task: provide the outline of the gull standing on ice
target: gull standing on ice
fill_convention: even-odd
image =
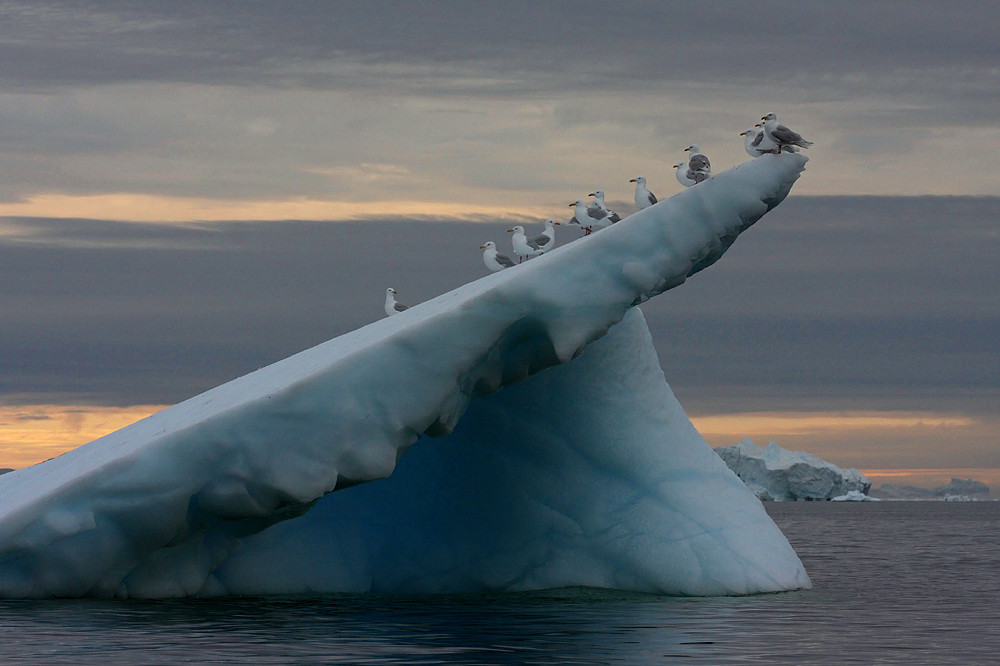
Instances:
[[[776,147],[770,140],[766,138],[762,125],[759,123],[739,134],[744,137],[744,144],[747,154],[755,158],[764,154],[776,152]]]
[[[762,123],[757,124],[743,132],[739,134],[745,137],[744,143],[746,152],[751,156],[755,158],[765,154],[774,154],[778,152],[778,145],[769,138],[764,131]],[[785,146],[785,151],[798,152],[799,149],[794,146]]]
[[[711,166],[709,160],[705,155],[701,153],[697,145],[693,144],[683,150],[690,152],[690,157],[688,163],[688,176],[693,179],[696,183],[706,180],[711,174]]]
[[[530,239],[526,237],[524,229],[522,225],[517,225],[507,231],[513,233],[512,242],[513,251],[519,257],[518,263],[537,255],[544,253],[544,251],[538,243],[534,239]]]
[[[697,183],[692,174],[689,169],[686,161],[682,161],[672,166],[674,167],[677,181],[685,187],[690,187]]]
[[[386,315],[391,316],[408,309],[408,306],[399,303],[394,299],[397,292],[394,288],[390,287],[386,289],[385,306]]]
[[[581,199],[568,205],[574,208],[574,217],[566,224],[575,224],[584,229],[585,235],[589,235],[594,231],[611,225],[612,224],[607,211],[603,210],[597,205],[588,207],[586,200]]]
[[[797,146],[804,148],[808,148],[814,143],[804,140],[802,136],[778,122],[774,112],[770,112],[762,117],[764,134],[778,146],[777,152],[780,153],[785,148],[790,148]]]
[[[608,208],[605,202],[605,193],[601,190],[596,190],[587,196],[594,196],[596,206],[608,214],[608,218],[612,224],[620,221],[621,219],[620,215]]]
[[[653,193],[648,190],[646,183],[646,178],[639,176],[628,181],[636,183],[636,188],[634,198],[637,209],[642,210],[658,202],[657,199]]]
[[[489,241],[479,247],[484,250],[483,259],[485,264],[490,271],[495,272],[512,267],[516,265],[511,258],[497,251],[496,245],[493,241]]]
[[[551,219],[547,219],[544,224],[544,231],[531,239],[529,239],[540,247],[542,252],[546,252],[552,249],[555,245],[555,233],[554,226],[561,224]]]

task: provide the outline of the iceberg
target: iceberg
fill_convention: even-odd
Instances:
[[[856,490],[849,490],[846,494],[834,496],[829,500],[835,502],[858,501],[880,501],[879,499],[866,494],[864,492]]]
[[[607,228],[511,269],[490,275],[210,390],[51,460],[0,476],[0,597],[83,597],[157,598],[208,595],[338,592],[420,593],[539,589],[580,585],[684,595],[748,594],[810,587],[809,579],[793,549],[755,498],[698,434],[664,380],[639,304],[718,261],[738,235],[784,199],[808,160],[782,153],[739,165]]]
[[[845,470],[812,454],[799,451],[789,451],[772,442],[766,447],[760,447],[748,438],[735,445],[727,447],[715,447],[715,451],[735,474],[763,501],[813,501],[818,500],[857,501],[866,498],[872,482],[856,469]]]
[[[872,494],[878,498],[890,500],[938,500],[953,501],[964,499],[970,500],[983,499],[989,499],[990,488],[984,483],[971,479],[960,479],[952,477],[948,484],[932,488],[925,488],[916,486],[886,483],[873,490]]]

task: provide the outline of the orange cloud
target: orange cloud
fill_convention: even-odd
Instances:
[[[0,217],[86,218],[143,222],[165,222],[281,220],[341,220],[380,216],[425,216],[465,218],[480,216],[507,217],[513,215],[543,217],[553,216],[551,207],[518,206],[514,211],[509,205],[495,206],[453,202],[429,201],[400,201],[354,202],[308,199],[297,199],[262,201],[240,201],[187,197],[170,197],[141,194],[104,194],[81,196],[52,193],[33,196],[24,201],[0,204]]]
[[[949,441],[949,451],[957,446],[963,435],[981,442],[984,433],[995,433],[997,424],[981,422],[961,414],[909,412],[841,412],[714,414],[692,417],[692,421],[712,446],[729,445],[749,437],[761,445],[773,440],[788,449],[809,451],[841,466],[858,468],[880,485],[885,482],[906,483],[928,487],[946,483],[951,477],[972,478],[1000,487],[1000,469],[988,461],[978,467],[962,463],[951,451],[946,462],[926,463],[921,457],[923,451],[941,451],[941,441]],[[0,467],[20,468],[43,461],[126,426],[166,407],[162,405],[142,405],[127,407],[34,404],[30,405],[0,405]]]
[[[0,405],[0,467],[21,468],[53,457],[126,426],[164,408],[162,405],[143,405],[128,407],[109,407],[82,405]]]
[[[959,412],[879,411],[840,411],[836,412],[764,412],[691,416],[695,425],[712,446],[726,446],[748,438],[761,445],[774,441],[786,449],[808,451],[842,467],[878,469],[901,468],[991,468],[999,466],[1000,456],[992,443],[1000,425],[1000,417],[988,415],[971,415]]]
[[[835,430],[840,432],[907,428],[958,428],[971,426],[976,422],[966,415],[927,412],[865,411],[840,412],[765,412],[705,415],[691,418],[705,438],[751,432],[769,432],[771,437],[792,436],[802,436]]]

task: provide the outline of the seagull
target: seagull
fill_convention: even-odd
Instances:
[[[396,302],[395,297],[397,291],[393,288],[390,287],[386,289],[385,306],[386,315],[391,316],[408,309],[408,306]]]
[[[744,143],[746,152],[751,156],[755,158],[765,154],[776,154],[778,151],[778,145],[769,138],[764,131],[762,123],[758,123],[739,134],[745,137]],[[792,146],[785,146],[785,151],[798,152],[799,148]]]
[[[653,193],[649,191],[646,185],[646,178],[640,176],[629,180],[629,182],[636,182],[636,189],[634,198],[638,211],[657,203],[657,199]]]
[[[778,146],[777,153],[788,147],[792,153],[794,145],[804,148],[808,148],[814,143],[809,141],[804,140],[802,136],[778,122],[775,113],[771,112],[762,117],[764,134]]]
[[[693,144],[683,150],[690,152],[690,157],[688,163],[688,175],[695,180],[696,183],[706,180],[711,174],[711,166],[709,160],[705,155],[701,153],[697,145]]]
[[[697,183],[688,167],[687,162],[682,161],[672,166],[676,170],[675,174],[678,181],[681,184],[685,187],[690,187]]]
[[[498,253],[496,245],[493,241],[489,241],[479,247],[484,250],[483,259],[485,264],[490,271],[495,272],[512,267],[516,265],[511,258],[503,254]]]
[[[574,208],[574,217],[566,224],[575,224],[584,229],[585,235],[589,235],[594,231],[612,225],[608,212],[595,205],[588,207],[587,202],[581,199],[568,205]]]
[[[533,239],[526,238],[524,227],[519,224],[507,231],[513,233],[512,244],[514,252],[519,258],[518,263],[530,258],[544,253],[544,249]]]
[[[546,252],[552,249],[555,245],[555,233],[554,226],[562,224],[551,219],[547,219],[544,224],[545,228],[543,232],[530,240],[536,244],[541,248],[542,252]]]
[[[761,124],[759,123],[739,134],[744,137],[744,144],[747,154],[755,158],[764,154],[776,152],[776,147],[766,136]]]
[[[588,195],[595,197],[595,205],[607,214],[611,224],[619,222],[621,218],[618,214],[607,207],[605,201],[605,193],[601,190],[596,190]]]

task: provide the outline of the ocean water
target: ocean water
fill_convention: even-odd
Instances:
[[[773,503],[766,506],[801,557],[816,586],[810,591],[728,598],[675,598],[588,589],[568,589],[536,593],[432,597],[331,596],[147,602],[129,601],[0,601],[0,664],[194,663],[311,664],[335,663],[592,664],[614,663],[967,664],[1000,663],[1000,502]]]

